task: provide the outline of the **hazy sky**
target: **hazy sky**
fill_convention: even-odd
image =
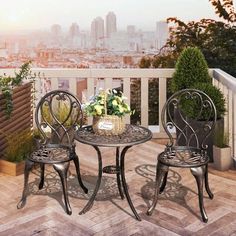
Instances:
[[[95,17],[100,16],[104,18],[109,11],[113,11],[117,17],[117,23],[118,29],[125,29],[128,24],[136,25],[137,29],[150,30],[155,30],[155,21],[164,20],[169,17],[175,16],[184,21],[194,20],[198,20],[202,18],[210,18],[217,19],[212,6],[208,0],[84,0],[86,1],[78,0],[0,0],[0,32],[8,30],[11,31],[39,29],[49,29],[51,25],[56,23],[61,25],[66,28],[70,26],[72,22],[77,22],[82,30],[90,29],[91,22]],[[234,0],[234,5],[236,1]]]

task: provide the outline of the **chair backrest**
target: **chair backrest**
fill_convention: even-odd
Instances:
[[[206,141],[214,129],[216,121],[216,109],[214,104],[210,97],[202,91],[194,89],[185,89],[179,91],[175,93],[168,99],[163,108],[161,116],[162,124],[164,128],[170,139],[169,144],[168,142],[167,147],[178,146],[197,147],[206,150],[207,148]],[[174,139],[174,131],[176,131],[176,139]]]
[[[83,114],[82,110],[81,103],[74,95],[66,91],[60,90],[55,90],[48,93],[42,97],[38,104],[36,108],[35,117],[35,121],[38,128],[43,138],[42,144],[59,144],[72,145],[74,140],[74,135],[77,128],[82,126],[83,118]]]

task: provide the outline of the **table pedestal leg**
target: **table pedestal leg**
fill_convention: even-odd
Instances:
[[[141,221],[141,219],[137,212],[136,211],[130,197],[127,186],[125,176],[125,172],[124,161],[125,155],[127,151],[131,146],[127,146],[122,150],[121,155],[121,161],[120,165],[121,173],[122,183],[125,195],[129,205],[135,216],[137,220]]]
[[[117,147],[116,150],[116,166],[119,170],[119,172],[118,170],[116,174],[117,178],[117,183],[119,191],[119,193],[121,197],[121,199],[124,199],[124,195],[122,189],[120,175],[121,175],[120,170],[120,156],[119,147]]]
[[[94,191],[91,197],[88,202],[85,206],[80,212],[79,214],[81,215],[82,214],[86,213],[92,206],[98,191],[101,183],[102,173],[102,162],[101,153],[98,147],[97,146],[93,146],[97,152],[98,160],[98,177]]]

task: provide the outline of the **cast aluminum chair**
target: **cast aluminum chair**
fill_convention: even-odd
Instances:
[[[166,186],[169,167],[189,168],[197,183],[199,204],[201,215],[204,222],[209,221],[204,207],[203,198],[203,188],[204,184],[210,199],[213,199],[213,195],[209,187],[208,178],[208,167],[209,157],[206,150],[207,148],[206,142],[214,128],[216,120],[216,111],[215,106],[210,97],[201,91],[193,89],[186,89],[177,92],[168,99],[163,108],[161,116],[161,120],[164,128],[169,138],[169,142],[166,146],[165,151],[159,154],[157,159],[158,159],[156,170],[155,190],[153,202],[147,212],[148,215],[151,215],[156,206],[158,198],[158,194],[163,192]],[[173,136],[173,130],[176,130],[176,141]],[[204,121],[198,121],[204,119]]]
[[[37,106],[35,114],[35,121],[42,138],[39,143],[37,150],[32,153],[25,162],[24,181],[24,187],[22,197],[17,206],[18,209],[25,206],[28,192],[28,184],[29,174],[34,164],[37,163],[40,165],[41,173],[39,187],[39,189],[42,189],[44,185],[44,178],[45,164],[50,164],[59,175],[62,184],[66,213],[70,215],[72,212],[69,202],[67,191],[67,174],[69,167],[70,161],[74,162],[76,169],[78,181],[84,192],[88,192],[82,181],[80,174],[79,160],[75,151],[74,134],[77,129],[82,126],[83,115],[80,101],[75,96],[68,92],[61,90],[56,90],[48,93],[41,99]]]

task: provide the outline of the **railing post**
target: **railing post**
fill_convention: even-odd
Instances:
[[[233,107],[232,105],[233,109],[233,125],[232,129],[233,133],[232,135],[233,141],[233,146],[232,146],[234,158],[236,158],[236,113],[235,115],[236,109],[236,93],[234,93],[233,98]]]
[[[149,108],[148,103],[148,85],[149,79],[147,78],[141,78],[141,125],[145,127],[148,127],[148,106]]]
[[[77,96],[77,79],[75,78],[71,79],[69,79],[69,91],[76,96]]]
[[[164,130],[162,123],[161,118],[162,107],[163,108],[167,98],[166,80],[166,79],[167,78],[159,78],[159,125],[160,133],[165,131]],[[165,118],[166,120],[166,117]]]
[[[92,96],[94,96],[94,89],[95,85],[94,80],[96,79],[89,77],[91,78],[87,78],[87,92],[86,97],[88,102],[90,98]],[[92,117],[88,117],[88,124],[91,125],[92,123]]]
[[[225,100],[226,107],[226,111],[224,117],[224,130],[228,132],[229,130],[229,92],[227,87],[223,85],[222,92],[224,96]]]
[[[105,82],[105,90],[108,89],[112,89],[113,85],[112,82],[113,84],[113,78],[104,78]]]
[[[51,84],[51,90],[57,90],[58,88],[58,78],[50,78]]]
[[[231,150],[231,156],[233,153],[233,132],[232,134],[234,125],[233,119],[235,110],[234,112],[233,109],[233,96],[234,96],[232,91],[230,90],[229,89],[228,100],[228,131],[227,129],[229,136],[229,146],[232,147]]]
[[[38,76],[37,75],[34,81],[33,88],[34,92],[33,90],[33,127],[36,128],[35,117],[35,115],[36,107],[38,103],[42,96],[41,78]]]
[[[128,97],[127,98],[127,101],[126,101],[129,106],[130,106],[130,78],[123,78],[123,92],[124,96]],[[126,115],[125,118],[125,122],[128,124],[130,124],[130,115]]]

